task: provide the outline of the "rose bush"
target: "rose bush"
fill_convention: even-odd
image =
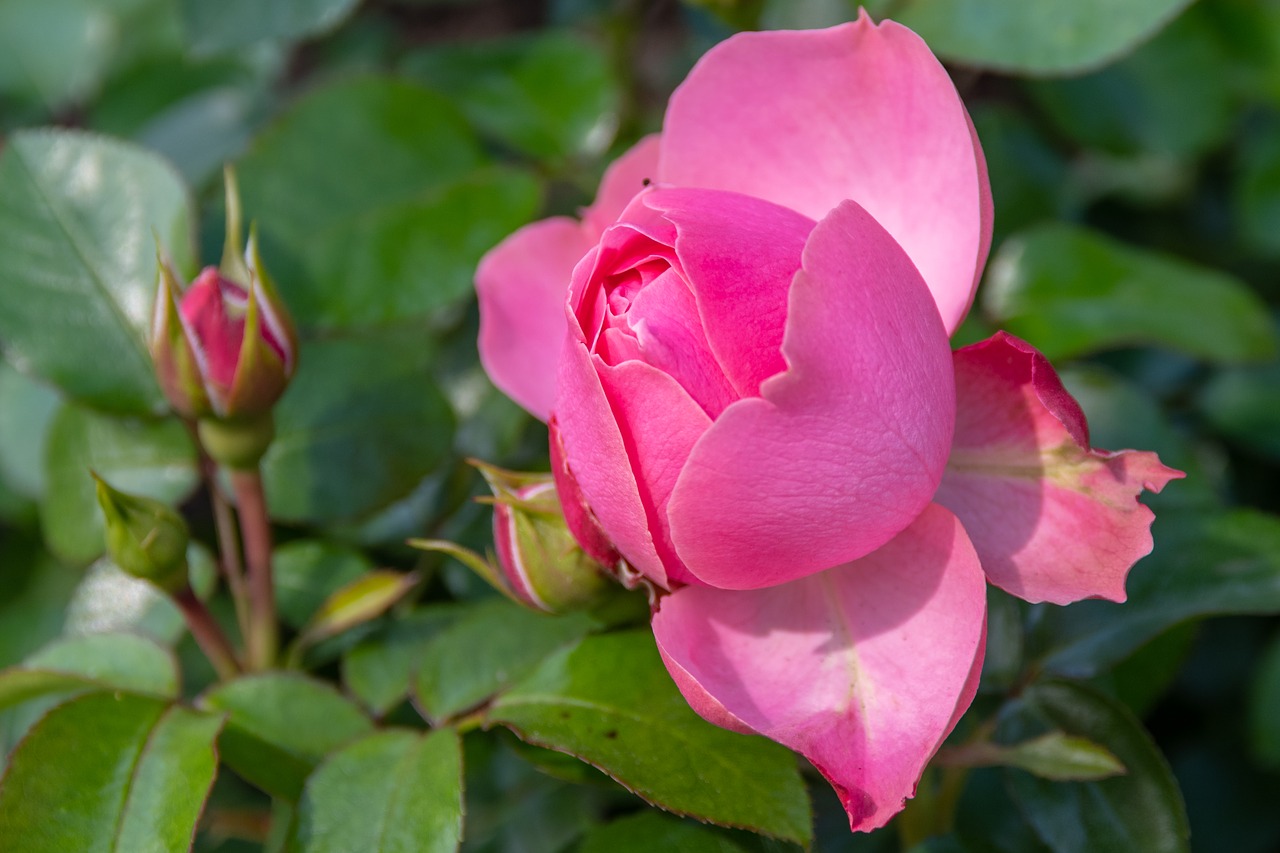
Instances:
[[[891,21],[876,26],[864,15],[858,22],[823,31],[748,33],[710,50],[672,97],[660,136],[643,140],[607,172],[596,202],[579,221],[559,217],[525,227],[492,251],[477,269],[483,363],[496,384],[551,427],[553,464],[568,522],[588,553],[642,576],[656,591],[652,629],[666,665],[692,707],[714,724],[770,737],[804,754],[836,788],[856,830],[880,827],[903,806],[926,764],[973,698],[984,652],[986,580],[1031,601],[1067,602],[1090,596],[1123,600],[1125,573],[1149,549],[1151,513],[1135,497],[1180,475],[1146,452],[1091,450],[1083,415],[1042,356],[1004,333],[952,353],[947,340],[968,311],[991,240],[991,202],[983,157],[967,113],[946,72],[918,37]]]

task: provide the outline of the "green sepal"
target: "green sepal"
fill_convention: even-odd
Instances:
[[[168,593],[175,593],[188,586],[188,566],[186,554],[190,536],[186,522],[177,512],[162,502],[154,499],[127,494],[115,489],[91,471],[96,483],[98,501],[104,514],[107,548],[114,562],[126,573],[147,581]]]
[[[192,419],[213,413],[213,405],[204,383],[195,350],[180,313],[179,298],[182,288],[168,260],[157,247],[157,283],[153,318],[149,346],[156,377],[166,397],[177,413]]]
[[[228,164],[224,166],[224,175],[226,222],[224,245],[219,271],[222,276],[249,290],[251,283],[251,274],[242,253],[242,207],[234,167]]]

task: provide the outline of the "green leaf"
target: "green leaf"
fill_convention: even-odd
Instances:
[[[221,723],[220,718],[171,705],[162,700],[122,693],[93,693],[55,708],[17,745],[0,788],[0,849],[37,853],[98,853],[188,850],[218,765],[213,745]]]
[[[325,32],[338,26],[358,5],[358,0],[225,0],[212,4],[199,0],[181,0],[181,11],[191,50],[196,53],[205,54],[229,51],[270,40],[291,41]]]
[[[93,470],[115,488],[175,504],[187,496],[198,483],[195,450],[189,434],[178,421],[152,421],[111,417],[69,404],[58,411],[50,428],[46,453],[47,498],[41,507],[42,528],[51,550],[69,562],[87,562],[101,555],[105,549],[103,523],[89,471]]]
[[[540,184],[527,172],[512,168],[493,167],[464,174],[437,190],[426,191],[412,199],[384,206],[356,220],[335,224],[327,235],[308,244],[305,258],[314,288],[302,297],[301,311],[323,314],[317,325],[369,327],[424,318],[439,309],[465,301],[473,295],[472,275],[482,255],[510,233],[534,218],[540,202]]]
[[[329,596],[374,569],[374,565],[363,553],[354,549],[318,540],[303,539],[290,542],[275,549],[273,556],[273,578],[275,582],[277,608],[283,621],[292,628],[299,629],[309,621]]]
[[[174,603],[153,585],[124,573],[107,556],[89,566],[66,608],[65,632],[72,635],[96,635],[117,632],[131,632],[147,637],[164,646],[172,646],[186,631],[185,621]],[[206,599],[216,585],[216,568],[211,554],[196,542],[188,550],[191,583],[198,596]]]
[[[297,641],[299,649],[335,636],[382,615],[418,585],[422,575],[388,570],[375,570],[341,588],[328,598],[304,628]]]
[[[0,574],[4,579],[0,600],[0,662],[11,664],[19,662],[62,633],[63,613],[75,589],[76,575],[49,554],[35,533],[5,527],[0,535]]]
[[[687,821],[682,821],[653,810],[648,810],[612,822],[594,829],[584,837],[579,853],[648,853],[660,850],[682,851],[682,853],[747,853],[755,849],[755,845],[745,846],[717,829]]]
[[[1086,738],[1056,731],[1012,744],[977,742],[960,746],[945,752],[945,764],[953,766],[977,767],[982,766],[1004,766],[1020,768],[1042,778],[1057,781],[1090,781],[1107,778],[1124,773],[1126,768],[1106,749]]]
[[[433,310],[471,296],[471,272],[482,253],[537,212],[539,186],[526,173],[490,168],[466,120],[448,100],[415,84],[391,79],[360,78],[317,89],[301,99],[259,138],[239,167],[247,214],[260,222],[265,255],[295,319],[303,327],[364,327],[419,320]]]
[[[303,346],[298,373],[276,409],[276,438],[261,463],[265,487],[273,517],[283,521],[320,522],[366,515],[410,493],[449,453],[453,427],[452,411],[423,366],[425,347],[414,353],[389,344],[386,340],[319,340]]]
[[[1255,673],[1249,699],[1249,731],[1252,753],[1259,763],[1272,770],[1280,769],[1280,635],[1268,647],[1262,660],[1258,665]]]
[[[179,695],[179,675],[176,661],[171,653],[150,640],[131,634],[102,634],[91,637],[72,637],[59,639],[28,658],[21,665],[0,671],[0,709],[35,698],[51,694],[115,689],[173,699]]]
[[[110,9],[89,0],[8,0],[0,5],[0,91],[18,95],[51,111],[68,102],[83,98],[97,86],[108,67],[112,55],[114,22]]]
[[[186,190],[170,166],[156,156],[131,145],[80,132],[41,130],[15,133],[0,156],[0,332],[7,358],[22,370],[44,377],[73,397],[100,408],[135,413],[160,412],[165,404],[152,371],[146,340],[156,280],[156,235],[181,268],[190,268],[192,222]]]
[[[227,724],[218,742],[222,760],[243,778],[271,794],[293,800],[300,794],[305,778],[328,753],[374,730],[371,722],[356,705],[327,684],[295,673],[274,672],[247,676],[215,686],[201,696],[198,703],[203,710],[228,712]]]
[[[1069,177],[1066,160],[1040,132],[1025,112],[1006,105],[980,102],[972,106],[972,119],[986,157],[994,207],[1001,212],[995,224],[997,245],[1010,233],[1043,220],[1061,218],[1068,208],[1066,202]]]
[[[1230,512],[1162,511],[1152,528],[1157,550],[1133,569],[1128,582],[1129,600],[1122,604],[1098,601],[1082,601],[1065,608],[1043,608],[1036,617],[1030,641],[1036,645],[1043,669],[1072,677],[1089,677],[1122,660],[1139,647],[1175,624],[1209,615],[1280,612],[1280,517],[1240,508]]]
[[[1051,853],[1048,847],[1043,844],[1011,798],[1005,783],[1005,771],[997,768],[977,768],[967,775],[956,812],[956,836],[963,840],[965,853]],[[945,846],[938,853],[954,853]]]
[[[809,801],[791,751],[764,739],[728,732],[702,720],[689,707],[670,678],[647,631],[631,631],[592,637],[551,656],[529,677],[493,702],[487,720],[507,726],[530,743],[574,755],[597,767],[646,800],[675,813],[807,845],[812,834]]]
[[[454,730],[444,729],[423,735],[401,730],[382,731],[357,741],[328,757],[308,780],[297,813],[295,833],[285,848],[292,853],[420,853],[443,853],[456,850],[461,840],[463,812],[461,744]]]
[[[1280,123],[1273,121],[1261,125],[1242,140],[1240,162],[1234,186],[1233,200],[1235,217],[1239,224],[1242,240],[1248,247],[1272,257],[1280,254]]]
[[[492,598],[460,609],[455,621],[431,639],[423,648],[413,695],[418,707],[429,720],[441,721],[484,702],[529,673],[550,654],[580,638],[592,627],[592,619],[581,613],[554,616],[522,608],[504,599]]]
[[[520,850],[524,853],[560,853],[572,849],[585,830],[598,822],[600,815],[628,796],[601,773],[573,758],[524,744],[504,730],[494,736],[470,736],[463,739],[466,799],[466,840],[468,849],[491,852]],[[572,785],[562,781],[563,774],[548,773],[544,764],[536,764],[528,760],[531,751],[579,767],[583,772]]]
[[[895,9],[894,18],[919,33],[937,54],[956,62],[1020,74],[1049,75],[1077,73],[1102,66],[1130,51],[1180,13],[1191,0],[1129,0],[1119,5],[1106,0],[1023,0],[1014,3],[1003,0],[911,0]]]
[[[534,36],[520,36],[484,42],[442,45],[410,54],[403,62],[401,71],[440,92],[448,92],[478,129],[541,161],[602,154],[613,138],[618,119],[619,93],[606,55],[597,46],[569,32],[551,31]]]
[[[1158,253],[1130,247],[1083,228],[1058,224],[1035,227],[1005,241],[990,265],[985,285],[983,307],[1002,328],[1031,342],[1053,361],[1121,346],[1147,344],[1166,347],[1208,360],[1231,363],[1266,358],[1277,352],[1277,336],[1261,300],[1241,282],[1231,276]]]
[[[1201,154],[1219,143],[1231,130],[1234,114],[1228,76],[1232,58],[1211,28],[1202,7],[1195,6],[1157,36],[1121,62],[1093,75],[1032,83],[1026,89],[1064,135],[1087,146],[1122,154],[1149,152],[1185,157]]]
[[[194,62],[182,55],[151,56],[110,79],[103,93],[95,99],[89,119],[90,124],[104,133],[128,137],[166,157],[193,187],[205,186],[214,175],[220,178],[222,165],[246,150],[266,96],[266,70],[253,70],[248,64],[225,60]]]
[[[419,609],[391,622],[384,630],[347,651],[342,657],[342,681],[350,692],[376,714],[384,715],[408,696],[420,663],[426,659],[430,642],[437,634],[456,620],[462,609],[451,605],[438,605]]]
[[[1007,783],[1015,801],[1043,841],[1057,853],[1178,853],[1188,850],[1189,829],[1182,798],[1170,769],[1137,719],[1120,702],[1069,681],[1038,684],[1023,693],[1005,728],[1025,730],[1046,725],[1095,741],[1113,754],[1128,769],[1128,774],[1094,782],[1052,782],[1018,770],[1007,771]]]
[[[43,463],[49,428],[61,398],[50,388],[21,374],[4,362],[0,362],[0,479],[24,497],[38,501],[45,496],[46,481]]]
[[[1218,374],[1204,387],[1197,401],[1198,407],[1213,427],[1229,438],[1258,453],[1280,460],[1280,364],[1271,364],[1263,367],[1227,370]]]

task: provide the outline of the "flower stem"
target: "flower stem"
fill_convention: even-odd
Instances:
[[[235,524],[235,517],[231,506],[217,479],[217,465],[201,446],[200,451],[201,471],[211,500],[219,551],[218,565],[225,580],[234,604],[238,627],[242,638],[247,637],[249,620],[248,597],[240,554],[240,546]]]
[[[213,666],[220,678],[226,680],[234,678],[242,672],[235,652],[223,631],[203,604],[188,585],[173,594],[173,599],[188,625],[195,640]]]
[[[248,665],[251,670],[269,669],[275,662],[279,641],[275,607],[272,571],[272,543],[269,517],[260,473],[256,467],[248,470],[231,469],[231,479],[239,510],[239,515],[248,573],[249,627],[246,638]]]

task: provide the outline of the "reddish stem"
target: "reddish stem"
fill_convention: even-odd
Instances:
[[[197,597],[189,585],[173,594],[173,599],[188,625],[195,640],[211,663],[222,680],[228,680],[240,675],[241,669],[236,654],[225,634],[204,605]]]
[[[251,670],[269,669],[275,663],[279,639],[276,619],[272,570],[272,543],[270,523],[261,477],[257,469],[245,470],[232,469],[231,480],[237,503],[247,566],[249,613],[249,629],[247,635],[247,663]]]

